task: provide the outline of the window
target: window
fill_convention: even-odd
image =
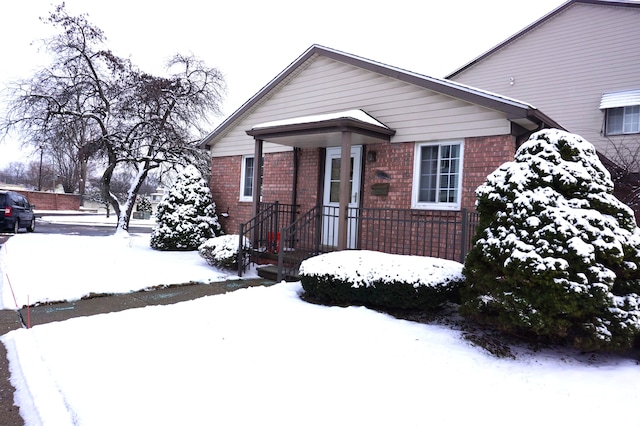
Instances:
[[[240,201],[253,201],[253,196],[254,164],[254,156],[244,156],[242,159],[241,177],[240,190]],[[262,176],[264,161],[263,157],[261,164],[261,176]]]
[[[412,203],[413,208],[444,210],[460,208],[462,176],[463,141],[450,141],[437,143],[422,143],[416,144],[414,159],[414,169]]]
[[[640,105],[635,105],[631,106],[628,106],[606,109],[606,135],[614,135],[640,133]]]
[[[605,135],[619,135],[640,133],[640,89],[634,89],[615,92],[609,92],[602,95],[601,101],[599,109],[605,112]]]

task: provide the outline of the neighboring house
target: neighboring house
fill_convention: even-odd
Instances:
[[[640,1],[570,0],[516,34],[447,76],[451,80],[526,101],[545,111],[567,130],[580,135],[595,145],[600,152],[623,168],[631,167],[637,173],[640,161]]]
[[[227,233],[243,233],[259,246],[266,241],[268,245],[257,250],[293,253],[306,250],[304,256],[335,249],[359,248],[407,254],[429,255],[460,260],[464,254],[469,237],[466,211],[474,211],[475,190],[500,164],[512,160],[517,146],[533,132],[543,127],[561,127],[539,110],[529,104],[453,82],[429,77],[314,44],[203,140],[202,146],[210,149],[212,160],[211,190],[218,211],[228,213],[219,220]],[[280,214],[268,216],[276,201]],[[299,220],[289,229],[283,229],[294,220]]]

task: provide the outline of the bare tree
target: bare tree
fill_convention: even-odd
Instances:
[[[208,165],[205,153],[198,148],[198,141],[206,131],[207,117],[220,113],[219,106],[225,90],[224,78],[216,68],[210,68],[193,56],[175,55],[167,64],[168,77],[157,77],[139,70],[128,60],[120,58],[102,47],[106,40],[102,31],[88,22],[86,15],[70,16],[61,4],[44,21],[60,31],[57,35],[46,41],[45,46],[54,59],[52,65],[39,71],[30,79],[17,82],[12,87],[9,114],[0,127],[4,129],[18,128],[36,140],[46,137],[50,145],[75,145],[80,159],[94,149],[103,156],[106,164],[101,179],[102,197],[109,202],[118,216],[118,230],[127,231],[137,194],[150,171],[160,168],[167,169],[188,164]],[[119,202],[110,186],[116,170],[135,171],[125,201]],[[51,138],[54,134],[61,138]]]
[[[4,168],[0,172],[0,182],[8,184],[23,184],[26,179],[26,167],[24,163],[20,162],[11,162]]]
[[[609,143],[606,152],[607,156],[614,164],[607,167],[611,174],[615,185],[615,195],[624,203],[630,207],[635,211],[636,221],[640,224],[640,137],[634,135],[621,138],[616,140],[608,139]]]

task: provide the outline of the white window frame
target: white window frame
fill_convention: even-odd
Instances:
[[[245,195],[246,181],[245,177],[247,176],[246,165],[247,167],[247,159],[254,159],[255,155],[243,155],[242,158],[240,182],[240,188],[239,201],[244,202],[253,202],[253,194],[249,195]],[[253,171],[251,171],[251,176],[253,177]],[[262,164],[264,161],[264,156],[262,159]],[[255,160],[254,162],[254,168],[255,166]],[[260,165],[263,167],[263,164]],[[253,185],[253,178],[252,182]]]
[[[253,165],[255,168],[255,159],[254,161],[255,155],[243,155],[242,158],[241,170],[240,183],[240,194],[239,201],[244,202],[252,202],[253,200],[252,191],[250,195],[245,195],[246,191],[246,181],[245,179],[247,171],[247,160],[250,159],[254,160]],[[254,173],[252,169],[251,174]]]
[[[461,207],[464,160],[464,140],[444,140],[440,141],[415,143],[412,194],[412,209],[437,210],[459,210]],[[447,146],[449,145],[459,145],[460,149],[459,160],[459,168],[457,171],[457,186],[453,189],[457,190],[455,202],[438,202],[439,188],[442,176],[442,161],[441,157],[442,153],[442,146]],[[422,201],[419,200],[420,186],[421,160],[421,152],[423,147],[433,147],[435,146],[439,147],[438,151],[436,193],[436,201],[432,202]]]
[[[632,134],[636,134],[640,133],[640,105],[632,105],[628,106],[624,106],[606,109],[606,135],[610,136]],[[622,109],[622,121],[620,129],[612,130],[610,124],[610,114],[615,110],[619,110]],[[634,122],[630,122],[633,118]]]

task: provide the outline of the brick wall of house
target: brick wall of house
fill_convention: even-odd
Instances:
[[[293,151],[285,152],[269,154],[265,154],[264,159],[263,186],[262,201],[267,202],[273,202],[278,201],[284,204],[291,204],[293,183]]]
[[[322,199],[322,194],[319,194],[319,182],[324,161],[321,157],[321,152],[325,152],[318,149],[307,149],[305,150],[300,150],[298,154],[298,176],[297,199],[297,204],[300,205],[300,212],[305,213],[318,204]]]
[[[377,145],[368,145],[364,153],[364,166],[362,207],[373,208],[411,208],[411,198],[413,171],[414,143],[386,143]],[[388,195],[374,195],[372,188],[373,184],[389,184],[389,190]],[[374,151],[376,158],[375,162],[367,162],[367,153]]]
[[[463,188],[462,201],[462,207],[471,210],[475,209],[475,190],[485,181],[487,176],[495,170],[502,164],[509,161],[513,161],[516,149],[516,143],[515,136],[506,135],[498,136],[470,138],[465,139]]]
[[[76,194],[54,193],[50,192],[30,191],[15,190],[15,192],[19,193],[27,197],[29,203],[36,206],[36,210],[80,210],[80,196]]]
[[[368,145],[366,151],[376,151],[376,162],[366,162],[367,154],[364,154],[365,160],[363,207],[376,208],[411,208],[411,194],[413,181],[414,155],[414,143],[409,143]],[[473,210],[475,205],[475,189],[484,182],[487,176],[503,163],[507,161],[512,161],[515,153],[515,137],[508,135],[471,138],[465,139],[462,202],[460,207]],[[380,183],[389,183],[389,195],[374,195],[371,186]]]
[[[412,210],[408,212],[366,211],[367,218],[361,216],[360,245],[361,249],[371,249],[402,254],[414,254],[460,260],[460,246],[454,243],[462,241],[462,213],[457,211],[446,211]],[[410,143],[367,146],[367,151],[376,151],[376,162],[365,162],[365,168],[362,207],[371,208],[389,208],[410,209],[414,165],[413,161],[415,144]],[[501,136],[470,138],[465,139],[462,201],[461,205],[462,209],[475,210],[475,189],[485,181],[486,177],[504,162],[513,160],[515,152],[515,138],[508,135]],[[373,195],[372,184],[389,183],[389,195]]]
[[[210,186],[213,200],[216,205],[216,210],[221,226],[226,233],[233,234],[237,233],[239,224],[247,220],[251,215],[251,202],[239,202],[240,190],[240,183],[242,156],[232,156],[230,157],[220,157],[212,158],[211,177]]]
[[[461,240],[462,228],[439,224],[455,220],[460,222],[461,212],[437,212],[421,210],[411,210],[403,220],[406,226],[398,227],[396,218],[382,218],[377,221],[362,221],[360,240],[363,246],[383,241],[385,250],[394,253],[404,253],[407,249],[427,255],[457,259],[459,254],[450,254],[452,242]],[[368,145],[363,153],[364,165],[361,207],[410,209],[414,166],[413,161],[415,145],[411,143]],[[484,182],[486,176],[503,163],[512,160],[515,152],[515,137],[507,136],[469,138],[465,139],[463,181],[462,207],[473,211],[475,204],[475,189]],[[239,224],[251,218],[251,202],[239,202],[240,180],[242,156],[212,158],[212,193],[219,214],[228,211],[229,217],[219,217],[226,233],[237,233]],[[296,204],[300,205],[299,213],[303,214],[316,205],[322,198],[319,189],[324,163],[321,149],[298,150],[298,175]],[[266,155],[263,182],[263,201],[268,202],[278,201],[289,205],[292,201],[293,151]],[[371,185],[388,182],[389,190],[387,195],[374,195]],[[367,151],[376,151],[376,161],[367,161]],[[382,225],[394,223],[392,227]]]

